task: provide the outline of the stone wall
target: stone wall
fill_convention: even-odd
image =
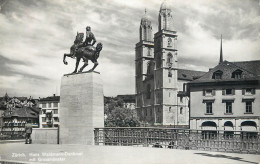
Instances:
[[[35,144],[57,144],[59,143],[58,136],[59,132],[58,134],[58,128],[33,128],[31,136],[32,139],[32,143]]]

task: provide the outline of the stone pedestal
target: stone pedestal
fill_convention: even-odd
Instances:
[[[60,126],[60,137],[59,144],[83,144],[94,145],[94,127],[104,127],[104,104],[103,85],[101,77],[99,73],[95,72],[89,72],[87,73],[76,74],[70,75],[64,75],[61,80],[60,101],[60,110],[59,114]]]

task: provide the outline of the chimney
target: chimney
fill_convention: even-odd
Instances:
[[[55,97],[55,94],[53,94],[53,97]]]

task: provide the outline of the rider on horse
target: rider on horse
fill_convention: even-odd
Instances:
[[[91,27],[89,26],[87,26],[86,29],[86,38],[84,42],[77,45],[76,44],[76,48],[74,52],[72,57],[74,58],[75,57],[75,53],[78,49],[79,51],[79,48],[83,47],[87,47],[91,50],[95,50],[92,48],[94,48],[93,46],[96,42],[95,36],[94,35],[91,31]],[[83,52],[83,49],[82,50]]]

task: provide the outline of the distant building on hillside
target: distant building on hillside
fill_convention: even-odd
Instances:
[[[117,97],[115,98],[123,100],[124,104],[123,106],[126,108],[133,110],[135,109],[135,95],[133,94],[129,94],[125,95],[117,95]]]
[[[37,106],[36,101],[31,98],[27,99],[26,97],[15,97],[11,98],[6,94],[2,99],[1,103],[2,115],[2,123],[1,132],[2,134],[14,137],[21,137],[24,133],[24,125],[30,120],[33,125],[33,127],[39,127],[39,120],[38,118],[40,110]]]
[[[40,124],[40,128],[45,128],[49,127],[53,125],[53,127],[58,127],[59,125],[59,114],[60,100],[60,96],[56,96],[54,93],[54,95],[49,97],[43,98],[42,97],[39,101],[39,108],[41,108],[41,111],[39,117]]]

